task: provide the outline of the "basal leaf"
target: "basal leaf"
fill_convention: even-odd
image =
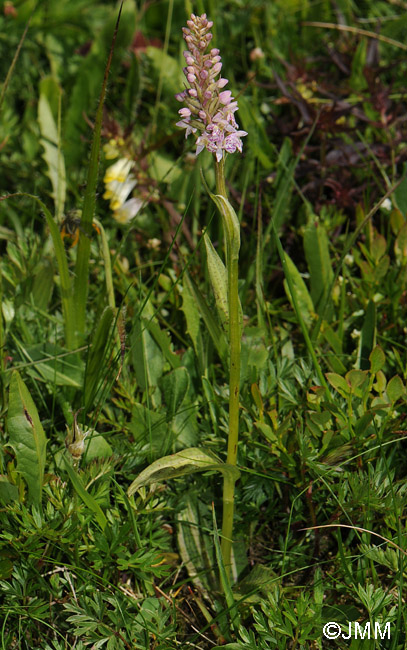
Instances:
[[[189,448],[177,453],[162,458],[154,462],[144,470],[140,474],[132,483],[127,491],[129,496],[134,494],[136,490],[145,485],[152,483],[182,476],[200,471],[217,470],[224,473],[233,472],[236,480],[240,474],[237,468],[222,463],[215,457],[204,451],[199,448]]]
[[[7,423],[10,445],[14,450],[17,461],[17,471],[21,474],[28,486],[29,500],[38,505],[41,501],[47,441],[34,403],[28,390],[17,371],[14,371],[10,383],[8,416]]]

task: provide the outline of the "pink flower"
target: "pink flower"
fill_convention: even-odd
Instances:
[[[178,101],[184,102],[186,106],[179,111],[182,118],[176,125],[186,130],[185,138],[194,133],[196,140],[196,156],[205,148],[215,155],[218,162],[223,158],[225,152],[233,153],[237,150],[242,152],[242,143],[241,138],[247,135],[246,131],[240,130],[233,114],[238,110],[237,103],[229,90],[220,91],[227,85],[228,80],[221,77],[216,79],[222,68],[221,57],[217,48],[212,48],[207,52],[212,36],[210,32],[213,23],[207,19],[206,14],[199,16],[192,14],[182,34],[189,48],[183,53],[187,66],[184,71],[188,84],[182,92],[175,95]]]

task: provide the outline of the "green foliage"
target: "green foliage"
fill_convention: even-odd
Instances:
[[[173,96],[182,86],[181,30],[189,3],[149,3],[141,12],[131,0],[124,3],[104,105],[95,118],[118,10],[117,4],[98,0],[37,3],[25,38],[24,31],[35,2],[5,3],[1,14],[0,195],[0,580],[1,648],[61,650],[90,648],[172,650],[180,647],[295,650],[325,647],[323,624],[336,620],[346,633],[348,621],[391,623],[391,650],[405,648],[406,612],[405,472],[407,232],[404,37],[407,17],[401,3],[373,0],[328,2],[235,0],[191,8],[214,20],[214,46],[222,51],[223,71],[240,106],[235,119],[248,132],[242,155],[228,155],[225,166],[229,202],[207,196],[200,169],[211,193],[216,189],[210,154],[195,155],[174,125],[179,106]],[[228,280],[224,269],[232,249],[223,249],[223,230],[241,234],[238,287],[241,313],[240,427],[236,474],[226,465],[224,452],[228,429]],[[101,153],[113,138],[121,156],[134,162],[134,195],[143,205],[131,223],[118,223],[103,196],[103,173],[112,161]],[[234,541],[229,579],[221,555],[217,530],[220,519],[222,471],[236,477]],[[61,240],[60,223],[72,209],[86,218],[78,230],[86,252]],[[370,647],[367,640],[346,642],[354,650]]]

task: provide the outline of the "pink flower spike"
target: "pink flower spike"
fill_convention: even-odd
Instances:
[[[219,163],[227,153],[242,152],[242,138],[248,134],[244,131],[239,129],[234,114],[238,109],[237,103],[234,99],[230,90],[221,91],[228,83],[228,79],[221,77],[216,79],[222,68],[222,63],[219,48],[209,48],[209,44],[212,38],[211,30],[213,23],[207,19],[206,14],[199,16],[192,14],[187,22],[188,27],[183,29],[184,38],[187,43],[188,50],[183,53],[187,64],[184,70],[188,85],[183,92],[177,94],[176,99],[184,102],[184,107],[178,111],[182,119],[176,124],[185,130],[185,138],[194,133],[196,142],[196,156],[205,149],[216,157]]]

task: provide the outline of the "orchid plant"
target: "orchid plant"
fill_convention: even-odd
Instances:
[[[226,248],[226,266],[220,258],[208,236],[204,234],[209,275],[214,293],[217,311],[229,341],[229,408],[227,458],[226,463],[199,448],[190,448],[155,461],[136,478],[128,489],[129,496],[146,484],[198,471],[219,470],[224,477],[221,555],[223,560],[220,573],[225,593],[227,588],[225,580],[230,572],[232,548],[235,484],[239,474],[237,467],[237,454],[239,423],[239,395],[242,316],[238,293],[238,274],[240,239],[240,225],[235,212],[227,197],[225,178],[225,156],[242,150],[242,138],[248,134],[239,128],[235,116],[238,106],[229,90],[223,90],[229,81],[220,76],[222,65],[219,49],[213,48],[209,49],[212,38],[210,30],[213,24],[205,15],[198,16],[192,14],[183,32],[188,48],[184,53],[186,64],[184,71],[187,83],[184,90],[175,97],[186,105],[178,111],[182,119],[176,124],[185,130],[186,137],[192,134],[196,139],[196,156],[206,148],[214,157],[216,184],[216,194],[210,194],[221,215],[224,228]]]
[[[209,49],[212,38],[211,28],[214,22],[208,20],[206,14],[199,16],[192,14],[182,33],[189,49],[183,52],[187,64],[184,70],[187,86],[176,98],[187,105],[178,111],[182,119],[176,125],[186,129],[185,136],[192,134],[196,137],[196,156],[205,148],[214,155],[216,183],[216,195],[211,195],[222,216],[226,242],[226,261],[227,271],[207,235],[204,236],[210,277],[220,318],[224,321],[226,312],[226,330],[229,340],[229,422],[227,456],[227,464],[236,469],[239,422],[240,349],[241,345],[241,311],[238,293],[238,271],[240,240],[240,225],[236,215],[227,198],[224,165],[227,153],[242,152],[242,138],[248,134],[239,128],[235,116],[238,106],[230,90],[223,90],[229,81],[220,75],[222,67],[220,52],[217,48]],[[234,499],[237,472],[224,472],[222,535],[221,550],[226,571],[230,572],[233,529]]]

